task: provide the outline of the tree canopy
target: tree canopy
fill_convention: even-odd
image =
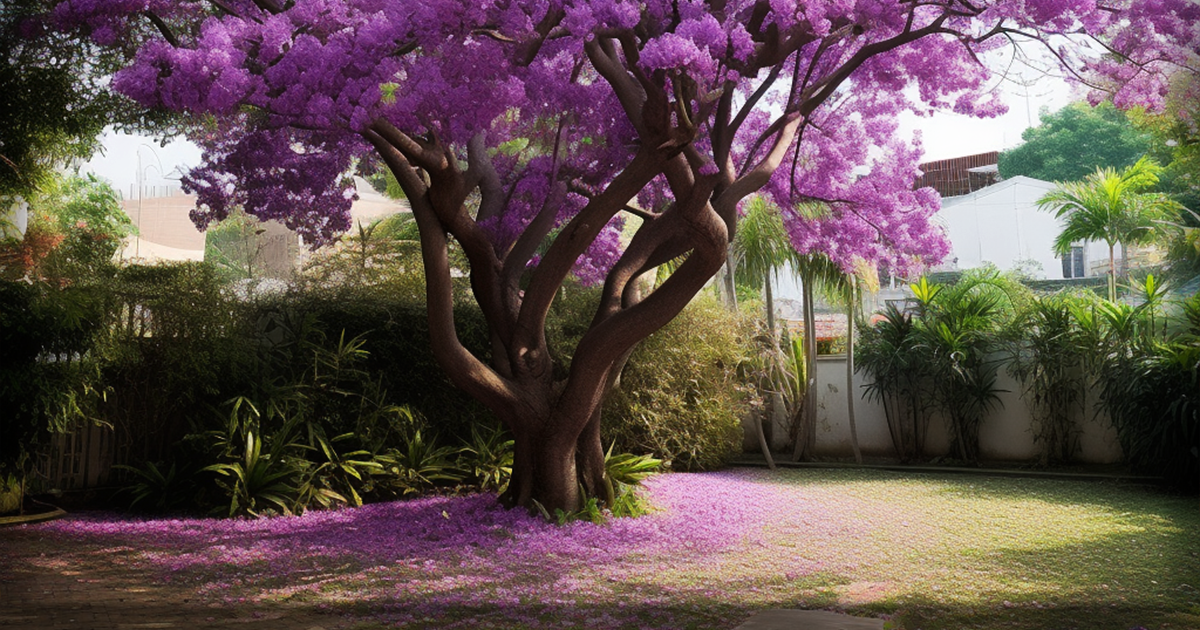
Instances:
[[[356,158],[372,150],[388,165],[411,203],[422,241],[433,349],[452,381],[489,406],[514,433],[516,453],[508,500],[569,510],[604,487],[598,406],[634,346],[677,314],[724,263],[743,200],[758,191],[780,208],[790,239],[803,252],[814,241],[894,267],[945,245],[927,224],[939,201],[931,189],[913,190],[920,147],[896,137],[898,111],[947,109],[984,117],[1002,111],[983,57],[1013,42],[1043,42],[1076,71],[1112,79],[1107,85],[1119,105],[1156,99],[1165,89],[1162,64],[1180,59],[1200,9],[1186,0],[1101,5],[1090,0],[937,0],[926,2],[879,0],[576,0],[210,0],[207,4],[172,0],[68,0],[55,13],[60,25],[81,27],[100,45],[137,48],[135,62],[114,76],[114,87],[147,107],[202,114],[212,122],[200,138],[206,161],[184,179],[201,201],[193,217],[204,224],[241,207],[261,218],[281,219],[318,245],[346,228],[353,189],[347,176]],[[543,325],[563,280],[571,273],[605,287],[591,327],[578,344],[565,377],[557,380]],[[449,239],[457,241],[468,259],[473,296],[484,313],[493,339],[491,357],[476,357],[458,342],[454,326]],[[679,257],[684,262],[649,293],[637,278]],[[800,202],[824,204],[837,224],[809,220],[795,209]],[[618,230],[629,214],[643,219],[632,239],[621,247]]]
[[[1073,243],[1080,241],[1105,241],[1109,251],[1109,301],[1116,301],[1116,270],[1114,249],[1117,244],[1128,245],[1149,242],[1168,220],[1178,220],[1180,205],[1163,193],[1145,191],[1158,183],[1162,167],[1144,157],[1131,166],[1120,171],[1110,168],[1098,169],[1081,181],[1064,183],[1038,200],[1039,208],[1053,212],[1065,225],[1053,244],[1058,255],[1069,256]]]
[[[86,40],[68,37],[54,29],[45,12],[55,5],[48,0],[6,0],[0,7],[0,110],[4,114],[4,124],[0,126],[0,199],[17,195],[28,198],[41,188],[52,184],[53,169],[72,159],[89,157],[99,148],[98,137],[106,125],[137,129],[165,131],[170,117],[165,110],[150,112],[111,90],[108,84],[111,76],[126,60],[122,51],[100,47]]]
[[[1151,149],[1150,135],[1136,127],[1123,111],[1114,107],[1111,102],[1104,102],[1094,107],[1084,102],[1075,102],[1053,113],[1042,111],[1039,126],[1026,129],[1022,134],[1023,144],[1000,154],[999,169],[1002,177],[1024,176],[1048,181],[1061,182],[1080,180],[1098,168],[1124,168],[1130,166]]]

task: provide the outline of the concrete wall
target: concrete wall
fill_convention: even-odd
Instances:
[[[1005,391],[1000,394],[1000,405],[988,414],[980,428],[980,457],[986,461],[1030,462],[1038,459],[1042,448],[1034,439],[1031,414],[1023,399],[1021,386],[1001,368],[998,374],[998,386]],[[819,457],[852,458],[846,386],[846,361],[844,356],[828,356],[818,359],[817,376],[817,405],[816,452]],[[882,405],[864,399],[865,374],[854,374],[854,399],[856,426],[860,448],[865,456],[894,457],[894,452]],[[1121,460],[1122,454],[1115,431],[1105,416],[1094,417],[1094,397],[1089,397],[1086,414],[1077,420],[1079,444],[1074,460],[1081,463],[1113,463]],[[947,424],[942,418],[934,417],[928,431],[926,452],[930,457],[949,454],[950,440]],[[786,449],[786,431],[778,424],[774,429],[773,449]],[[757,450],[757,439],[750,435],[746,441],[749,451]]]

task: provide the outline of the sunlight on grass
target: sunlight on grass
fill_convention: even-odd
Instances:
[[[271,602],[339,613],[364,622],[404,628],[732,628],[757,609],[779,607],[831,607],[869,615],[888,615],[902,628],[1055,628],[1106,629],[1200,627],[1200,518],[1193,500],[1141,487],[1064,481],[821,470],[783,471],[739,470],[718,473],[661,475],[648,481],[647,492],[659,509],[644,518],[555,527],[522,512],[501,510],[490,496],[440,497],[266,521],[159,520],[133,521],[110,518],[62,521],[41,526],[87,545],[124,549],[119,560],[150,571],[217,601]]]

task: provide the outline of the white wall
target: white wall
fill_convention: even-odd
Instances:
[[[980,429],[980,458],[985,461],[1031,462],[1038,459],[1042,447],[1033,438],[1031,414],[1023,399],[1021,385],[1000,368],[997,386],[1006,391],[1000,393],[1000,406],[987,415]],[[829,356],[818,359],[817,376],[817,407],[816,456],[847,458],[852,456],[848,417],[848,406],[846,389],[846,365],[844,356]],[[1094,414],[1095,397],[1089,397],[1084,418],[1077,423],[1080,445],[1073,460],[1082,463],[1114,463],[1121,460],[1122,454],[1115,431],[1106,417]],[[856,426],[860,448],[865,456],[894,457],[894,451],[882,406],[864,399],[865,374],[854,374]],[[929,457],[949,454],[950,440],[945,421],[936,417],[931,422],[926,443],[926,452]]]
[[[956,261],[957,269],[971,269],[991,263],[1001,270],[1011,270],[1018,260],[1035,260],[1042,266],[1040,277],[1046,279],[1062,279],[1062,262],[1053,254],[1053,243],[1062,227],[1052,213],[1039,210],[1036,201],[1054,188],[1054,183],[1018,176],[967,195],[945,198],[937,217],[947,229],[952,246],[952,252],[947,262]],[[1087,243],[1085,268],[1100,258],[1107,260],[1107,250],[1103,243]]]

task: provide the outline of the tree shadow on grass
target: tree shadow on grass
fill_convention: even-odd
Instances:
[[[974,597],[942,597],[932,592],[911,593],[862,608],[895,612],[902,628],[932,630],[1012,628],[1030,630],[1054,629],[1105,630],[1129,630],[1133,628],[1200,628],[1200,554],[1193,530],[1157,530],[1107,535],[1099,539],[1030,549],[1001,549],[965,554],[964,568],[990,575],[995,586],[974,593]]]

